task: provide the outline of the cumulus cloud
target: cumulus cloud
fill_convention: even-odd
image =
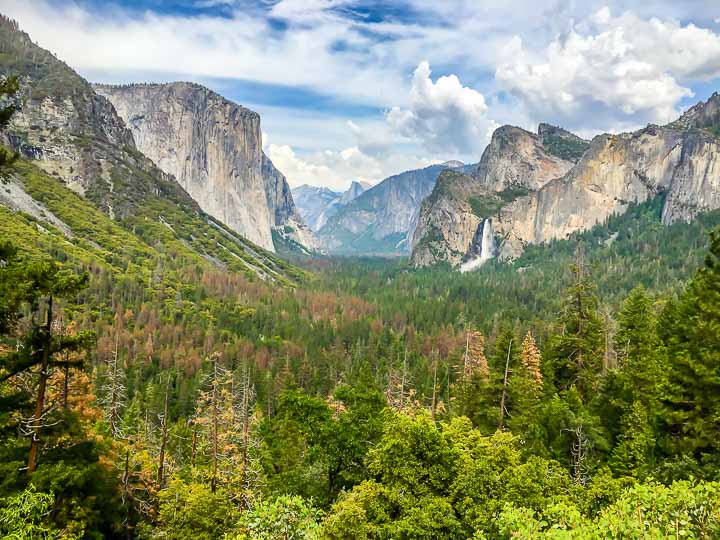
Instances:
[[[285,175],[292,186],[305,184],[326,186],[339,191],[346,189],[352,180],[374,184],[391,175],[406,170],[426,167],[438,161],[402,153],[397,153],[381,156],[372,156],[365,154],[359,147],[349,147],[339,151],[327,150],[302,157],[289,145],[266,144],[266,153],[276,167]]]
[[[555,39],[538,55],[530,50],[516,37],[508,43],[505,58],[496,69],[496,78],[501,87],[513,93],[529,108],[533,116],[564,122],[571,127],[582,126],[605,130],[634,127],[649,122],[663,123],[676,118],[681,99],[694,96],[688,81],[697,80],[710,80],[720,75],[720,35],[692,24],[684,26],[675,21],[663,21],[657,18],[643,19],[629,12],[614,18],[608,8],[602,8],[591,17],[575,26],[566,34]]]
[[[410,107],[406,109],[394,107],[386,114],[387,121],[399,133],[407,138],[420,141],[431,152],[436,154],[445,153],[456,155],[472,154],[485,146],[496,125],[488,116],[488,107],[482,94],[474,89],[463,86],[456,75],[443,76],[432,82],[429,62],[423,60],[417,67],[413,75],[410,93]]]

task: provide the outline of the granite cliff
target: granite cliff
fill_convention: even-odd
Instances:
[[[476,168],[465,173],[457,171],[446,171],[441,174],[431,194],[422,204],[413,240],[412,262],[417,266],[424,266],[447,260],[453,265],[460,264],[471,250],[474,238],[482,238],[482,232],[479,228],[485,219],[491,217],[506,204],[544,186],[553,179],[563,175],[573,167],[573,161],[552,153],[543,142],[543,131],[535,134],[513,126],[503,126],[495,131]],[[562,136],[575,137],[567,132],[563,132]]]
[[[18,150],[22,157],[33,162],[33,168],[21,168],[24,172],[41,168],[46,182],[57,183],[60,191],[70,189],[107,215],[111,220],[166,256],[180,256],[208,261],[217,266],[280,281],[293,280],[302,273],[266,251],[203,210],[176,180],[174,176],[162,170],[138,149],[132,133],[109,100],[96,92],[91,85],[51,53],[39,47],[10,19],[0,16],[0,76],[16,75],[20,82],[20,92],[16,99],[16,111],[0,142]],[[36,199],[37,193],[30,193],[28,179],[18,175],[9,180],[12,184],[0,202],[5,207],[32,215],[51,225],[60,227],[68,237],[76,237],[99,244],[93,233],[94,222],[77,227],[61,226],[46,210],[47,202]]]
[[[275,227],[290,233],[294,240],[312,249],[316,248],[315,240],[295,208],[287,181],[262,151],[260,115],[234,103],[198,84],[180,82],[165,84],[147,84],[120,86],[95,85],[95,91],[110,101],[131,130],[137,148],[165,172],[174,176],[178,182],[198,203],[202,209],[248,239],[268,250],[274,250],[272,231]]]
[[[635,132],[616,135],[605,134],[596,136],[575,164],[572,154],[565,152],[560,162],[531,158],[543,154],[514,151],[502,155],[502,144],[489,144],[478,171],[470,177],[442,181],[423,206],[412,256],[415,265],[421,266],[445,260],[455,265],[468,260],[477,250],[478,227],[488,218],[491,222],[500,258],[511,259],[519,255],[527,244],[538,244],[566,237],[574,232],[588,229],[612,215],[622,213],[633,203],[639,203],[661,194],[665,196],[662,218],[664,224],[692,220],[698,213],[720,208],[720,96],[714,94],[708,101],[695,106],[676,121],[664,126],[651,125]],[[582,149],[578,141],[563,134],[565,141],[554,145],[547,142],[547,128],[542,124],[536,140],[546,154],[561,154],[570,147],[577,146],[576,157]],[[498,131],[515,132],[511,139],[517,143],[524,137],[515,128],[502,127]],[[507,171],[520,172],[517,177]],[[483,163],[494,166],[483,169]]]

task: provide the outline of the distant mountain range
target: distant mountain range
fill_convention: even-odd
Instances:
[[[411,239],[416,226],[422,200],[430,194],[440,173],[446,170],[468,171],[474,169],[476,165],[467,166],[456,160],[416,170],[407,171],[390,177],[367,189],[355,182],[349,190],[341,194],[319,187],[303,186],[293,189],[293,195],[300,212],[316,233],[321,244],[330,253],[347,254],[401,255],[409,253]]]
[[[353,181],[348,189],[343,192],[337,192],[325,187],[313,186],[305,184],[292,189],[293,198],[300,214],[312,230],[316,232],[320,230],[335,213],[369,188],[370,184],[363,182]]]

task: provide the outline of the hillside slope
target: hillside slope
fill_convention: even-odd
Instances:
[[[82,196],[117,224],[142,236],[148,231],[157,232],[157,238],[147,237],[149,243],[181,244],[199,256],[240,271],[286,282],[294,280],[301,273],[206,214],[173,177],[160,170],[135,147],[132,135],[107,99],[95,93],[90,84],[50,53],[39,47],[9,19],[1,18],[0,26],[0,75],[18,75],[21,85],[16,112],[8,129],[3,135],[4,142],[16,149],[56,182]],[[92,220],[84,227],[94,227]]]

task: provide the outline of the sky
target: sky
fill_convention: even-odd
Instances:
[[[536,131],[539,121],[559,125],[588,138],[603,132],[631,131],[650,123],[663,124],[676,118],[684,109],[720,90],[720,0],[501,0],[0,0],[0,12],[15,18],[34,41],[53,52],[90,81],[106,83],[196,81],[261,114],[264,150],[293,186],[307,183],[343,190],[353,179],[374,183],[390,175],[453,159],[477,163],[495,128],[508,123]]]

